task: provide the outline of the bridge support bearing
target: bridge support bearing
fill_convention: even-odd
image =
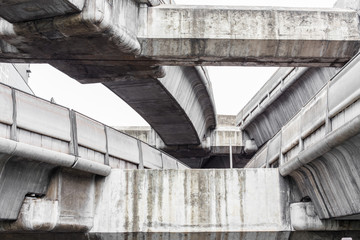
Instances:
[[[360,220],[360,177],[358,169],[360,169],[360,163],[358,159],[360,155],[359,145],[360,143],[360,135],[356,135],[310,162],[291,172],[290,175],[296,182],[303,196],[309,196],[312,200],[315,206],[317,213],[321,219]]]
[[[45,232],[49,231],[62,232],[87,232],[92,228],[93,224],[95,197],[95,179],[94,175],[90,174],[76,172],[74,170],[60,169],[52,171],[49,187],[45,184],[47,191],[43,193],[44,197],[39,198],[33,197],[26,197],[16,221],[12,222],[6,221],[0,222],[0,232],[31,232],[38,231]],[[5,199],[11,201],[8,194]]]
[[[317,214],[313,202],[300,202],[298,203],[293,203],[290,205],[290,209],[291,223],[294,230],[299,231],[348,231],[355,230],[360,231],[360,221],[347,221],[325,220],[320,220]]]

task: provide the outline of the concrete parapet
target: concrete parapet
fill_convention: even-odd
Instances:
[[[291,176],[296,182],[303,197],[310,197],[320,219],[332,219],[351,220],[360,219],[359,191],[360,181],[359,174],[354,170],[359,168],[359,163],[356,159],[359,155],[360,113],[360,97],[358,77],[360,56],[358,55],[336,74],[334,78],[323,87],[293,119],[283,126],[281,131],[260,150],[246,167],[279,167],[280,174],[284,176]]]

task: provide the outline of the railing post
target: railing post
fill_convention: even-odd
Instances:
[[[229,154],[230,165],[230,169],[234,168],[233,167],[233,163],[232,150],[232,142],[230,138]]]

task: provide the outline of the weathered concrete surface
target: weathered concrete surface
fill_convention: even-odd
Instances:
[[[145,20],[146,24],[142,24],[138,37],[142,48],[141,56],[158,61],[162,64],[177,64],[234,65],[318,66],[340,66],[351,58],[359,50],[359,43],[358,20],[356,12],[343,10],[329,9],[308,9],[245,7],[178,6],[163,5],[156,8],[148,8]]]
[[[316,208],[317,213],[321,219],[331,219],[338,218],[344,220],[360,220],[360,189],[360,177],[357,169],[360,168],[358,157],[360,153],[359,148],[360,140],[360,136],[357,135],[315,159],[309,163],[290,173],[290,175],[297,183],[303,195],[311,198]]]
[[[80,114],[63,107],[17,90],[4,85],[0,85],[0,196],[5,196],[0,198],[0,220],[16,220],[25,195],[29,194],[44,195],[49,183],[50,177],[55,169],[61,167],[76,169],[80,172],[86,172],[103,176],[107,176],[112,168],[128,168],[132,169],[143,168],[152,168],[181,169],[188,168],[169,155],[144,143]]]
[[[86,235],[90,239],[111,239],[115,237],[121,239],[131,236],[138,240],[143,236],[163,236],[163,239],[198,239],[197,237],[212,239],[217,239],[221,236],[230,236],[239,239],[288,239],[291,228],[288,221],[287,188],[276,169],[260,170],[208,170],[164,171],[142,170],[129,171],[121,170],[113,170],[109,177],[97,180],[96,188],[94,184],[94,178],[83,176],[76,177],[73,172],[60,171],[54,178],[44,199],[27,199],[24,205],[19,218],[16,222],[0,223],[0,231],[7,234],[1,234],[2,239],[16,239],[23,233],[28,233],[35,230],[47,232],[53,231],[47,235],[57,239],[60,230],[75,233],[83,239]],[[41,238],[47,234],[37,234],[32,235]],[[71,182],[77,178],[78,183],[72,186]],[[50,218],[45,214],[44,207],[50,214]],[[42,208],[35,212],[36,205]]]
[[[314,204],[311,202],[299,202],[297,203],[293,203],[290,205],[290,209],[291,223],[293,228],[297,231],[345,231],[356,230],[360,229],[360,221],[349,221],[327,220],[320,220],[315,210]]]
[[[215,239],[263,240],[332,239],[339,239],[346,236],[359,240],[359,222],[322,221],[317,219],[309,203],[297,203],[291,205],[295,225],[290,224],[289,188],[286,181],[281,177],[276,169],[218,170],[115,170],[106,178],[95,178],[89,175],[79,175],[72,171],[61,169],[53,174],[49,189],[43,198],[26,197],[18,219],[12,222],[0,222],[0,238],[5,240],[28,239],[82,240],[139,239]],[[304,227],[295,232],[294,227]],[[325,228],[319,227],[319,223],[324,224]],[[314,221],[309,225],[305,224]]]
[[[211,84],[207,74],[203,68],[185,67],[165,67],[164,70],[166,74],[165,77],[159,79],[150,77],[136,78],[138,79],[124,77],[103,84],[124,100],[146,120],[162,139],[166,145],[197,145],[209,134],[209,130],[215,128],[216,124],[216,119],[215,106],[212,94]]]
[[[79,12],[84,8],[85,0],[35,0],[0,0],[0,16],[9,21],[10,22],[20,22],[34,20],[44,18],[48,18],[61,15],[69,14]]]
[[[3,154],[0,154],[0,194],[1,192],[0,205],[1,209],[0,214],[0,220],[16,220],[18,216],[23,200],[26,194],[31,193],[42,195],[46,193],[48,183],[50,179],[50,175],[56,166],[35,161],[23,161],[23,159]]]
[[[202,68],[184,67],[160,67],[156,64],[140,63],[131,64],[131,59],[135,60],[141,49],[137,37],[138,26],[142,24],[139,16],[146,8],[131,0],[116,1],[112,2],[88,0],[81,13],[18,23],[13,25],[0,20],[2,26],[0,34],[7,44],[16,47],[16,51],[11,52],[10,46],[4,46],[4,53],[0,56],[11,61],[18,61],[11,58],[12,54],[16,55],[17,50],[25,54],[18,54],[16,58],[26,61],[46,61],[82,83],[103,82],[107,87],[133,107],[158,133],[167,145],[198,145],[208,130],[216,126],[215,111],[209,79]]]
[[[241,168],[247,163],[251,156],[244,153],[244,146],[242,132],[239,127],[235,127],[235,115],[217,115],[217,127],[211,130],[206,138],[202,139],[201,144],[192,146],[169,146],[165,144],[154,130],[150,127],[117,127],[117,129],[148,143],[153,146],[166,152],[175,157],[179,160],[185,163],[192,168],[229,168],[229,157],[230,141],[231,143],[234,162],[234,167]]]
[[[20,90],[26,92],[30,94],[34,94],[28,84],[28,78],[29,64],[18,64],[0,63],[0,82]]]
[[[217,7],[164,5],[157,7],[146,8],[131,0],[107,2],[88,0],[80,14],[76,14],[17,24],[13,31],[0,31],[2,40],[19,51],[18,57],[13,57],[2,54],[2,58],[9,61],[26,58],[30,61],[69,60],[114,60],[118,66],[125,69],[131,65],[153,66],[164,65],[196,65],[200,64],[217,65],[253,65],[340,66],[350,59],[359,49],[358,17],[356,11],[329,9],[309,9],[242,7]],[[71,39],[71,49],[67,43]]]
[[[340,69],[336,68],[282,68],[277,71],[252,99],[237,115],[237,124],[247,135],[248,139],[254,139],[256,143],[259,147],[275,136],[276,133],[305,106],[308,102]]]
[[[359,14],[360,12],[360,2],[356,0],[338,0],[334,5],[335,8],[345,8],[354,10],[358,12]]]
[[[94,226],[91,232],[168,232],[176,233],[207,232],[228,232],[285,231],[289,229],[286,219],[286,194],[276,169],[270,170],[209,170],[161,171],[113,171],[111,175],[104,180],[103,186],[96,211]]]
[[[279,167],[280,175],[285,176],[292,176],[301,192],[298,202],[302,199],[310,199],[314,204],[316,212],[320,219],[359,220],[360,212],[359,198],[360,194],[360,177],[358,173],[359,165],[358,161],[360,140],[360,84],[358,77],[360,66],[360,59],[359,54],[340,71],[303,107],[299,113],[284,126],[278,134],[259,150],[246,167]]]

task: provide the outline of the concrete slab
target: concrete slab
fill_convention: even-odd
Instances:
[[[8,21],[13,23],[18,22],[28,21],[46,18],[58,16],[68,14],[80,12],[83,8],[86,0],[0,0],[0,16]]]
[[[164,5],[156,8],[148,8],[143,25],[138,35],[142,48],[141,56],[159,61],[163,64],[185,64],[192,65],[196,64],[211,65],[258,65],[295,66],[299,65],[306,66],[330,66],[341,65],[350,59],[359,49],[358,17],[355,11],[332,9],[316,9],[253,7],[214,6],[180,6]]]

